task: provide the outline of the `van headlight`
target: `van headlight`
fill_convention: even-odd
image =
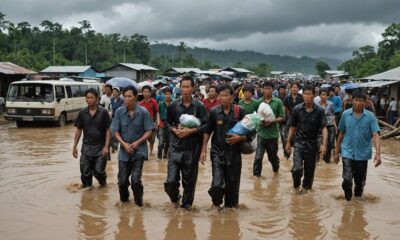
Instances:
[[[51,115],[52,113],[51,109],[42,109],[42,114],[45,115]]]
[[[16,109],[14,108],[7,108],[7,113],[10,114],[16,114]]]

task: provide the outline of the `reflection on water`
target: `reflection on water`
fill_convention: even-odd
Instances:
[[[211,166],[210,162],[200,168],[193,212],[167,207],[170,201],[164,192],[163,183],[166,177],[167,161],[159,161],[153,158],[145,162],[143,175],[145,208],[137,208],[131,203],[120,205],[119,200],[117,180],[116,154],[112,154],[112,161],[107,163],[108,187],[100,189],[96,181],[93,190],[80,190],[79,160],[72,158],[73,128],[71,124],[61,128],[47,128],[39,127],[18,129],[12,124],[0,125],[0,231],[2,239],[48,239],[255,239],[279,238],[284,239],[398,239],[400,224],[400,163],[398,159],[400,152],[400,143],[393,141],[385,141],[382,145],[382,153],[383,165],[377,169],[369,165],[365,197],[348,203],[344,200],[341,188],[342,165],[318,163],[313,191],[298,196],[292,192],[291,161],[282,160],[279,175],[274,175],[265,155],[262,178],[253,178],[252,173],[253,155],[244,155],[241,181],[240,208],[236,210],[210,211],[211,200],[207,192],[211,181]]]

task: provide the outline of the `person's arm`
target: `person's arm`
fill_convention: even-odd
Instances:
[[[325,156],[326,152],[327,141],[328,139],[328,134],[327,127],[324,127],[322,130],[322,144],[320,148],[320,152],[322,156]]]
[[[140,138],[129,145],[129,147],[132,151],[136,150],[137,147],[151,137],[152,133],[152,129],[147,131],[140,137]]]
[[[77,158],[78,156],[78,151],[77,146],[79,142],[81,136],[82,130],[81,128],[76,128],[78,127],[75,128],[74,141],[73,149],[72,153],[74,158]]]
[[[288,134],[288,138],[285,146],[286,150],[286,151],[290,156],[292,146],[291,145],[294,134],[296,131],[296,127],[292,126],[290,126]]]
[[[378,133],[376,132],[374,132],[373,135],[373,140],[375,148],[375,151],[374,166],[377,167],[381,164],[380,147],[380,137]]]
[[[106,138],[105,145],[102,151],[103,156],[106,157],[109,153],[110,137],[110,130],[111,129],[107,128],[106,133]]]
[[[204,164],[205,160],[206,162],[207,156],[206,158],[207,152],[207,147],[210,136],[210,134],[208,133],[204,133],[203,136],[203,140],[202,145],[201,152],[199,160],[200,160],[201,164]]]

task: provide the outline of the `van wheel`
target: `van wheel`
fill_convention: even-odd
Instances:
[[[64,127],[66,124],[66,117],[64,113],[62,113],[59,118],[57,122],[56,121],[56,126],[60,127]]]
[[[26,126],[25,122],[21,121],[23,120],[20,120],[16,121],[17,128],[18,127],[22,127]]]

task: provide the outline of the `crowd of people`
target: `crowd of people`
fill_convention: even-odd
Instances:
[[[343,181],[342,186],[346,200],[350,201],[354,195],[361,198],[366,181],[368,161],[372,158],[372,141],[375,148],[374,165],[378,167],[381,163],[380,153],[379,128],[376,115],[388,112],[392,125],[397,115],[397,105],[395,99],[388,103],[368,95],[361,89],[343,92],[339,85],[302,84],[297,81],[266,80],[260,81],[234,81],[226,76],[218,80],[206,79],[196,82],[191,76],[184,76],[179,81],[164,80],[155,82],[154,86],[143,86],[140,94],[134,86],[121,89],[105,84],[99,107],[96,101],[98,97],[94,90],[89,89],[85,94],[88,107],[81,110],[75,122],[76,129],[72,156],[78,157],[78,143],[83,131],[83,140],[80,161],[82,187],[92,187],[92,175],[98,180],[101,186],[106,186],[105,166],[109,157],[109,150],[118,151],[118,181],[120,200],[124,202],[129,201],[129,186],[131,186],[135,204],[139,206],[143,206],[143,186],[141,178],[144,161],[154,154],[155,139],[158,138],[157,159],[168,159],[168,169],[164,189],[174,206],[190,209],[194,200],[199,164],[211,159],[212,173],[211,185],[208,192],[214,207],[237,208],[239,203],[240,181],[242,162],[242,144],[256,141],[253,168],[253,175],[259,178],[262,174],[263,162],[265,151],[274,173],[279,173],[280,161],[278,154],[280,138],[284,158],[293,160],[292,172],[293,188],[296,193],[302,193],[312,189],[316,164],[320,159],[327,163],[333,161],[338,164],[340,156],[343,164]],[[257,113],[261,104],[268,104],[273,113],[274,118],[262,119],[257,130],[245,135],[234,134],[228,131],[250,114]],[[199,122],[197,127],[182,127],[180,123],[182,114],[194,116]],[[211,141],[210,154],[207,153],[209,140]],[[180,188],[181,184],[184,190],[181,195]]]

